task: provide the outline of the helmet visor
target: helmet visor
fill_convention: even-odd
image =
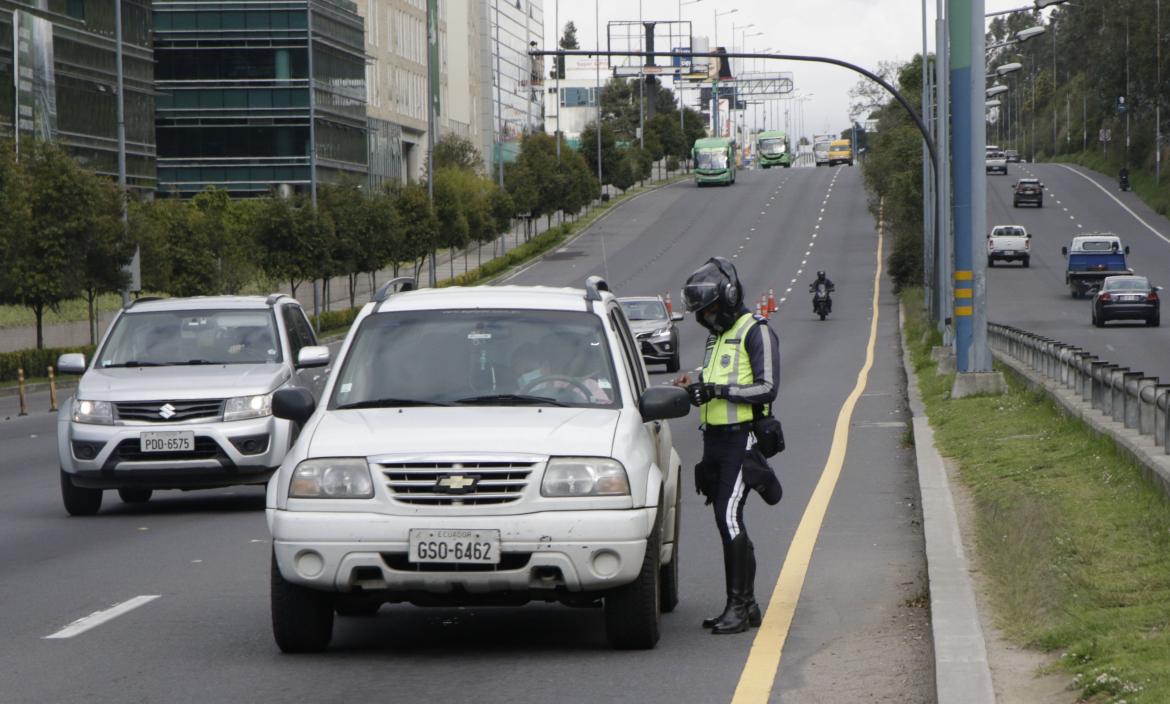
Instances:
[[[703,309],[716,302],[718,298],[717,282],[713,281],[689,281],[684,288],[683,292],[684,302],[687,311],[693,313]]]

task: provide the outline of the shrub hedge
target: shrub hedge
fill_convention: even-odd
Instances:
[[[18,381],[18,369],[23,369],[27,378],[45,377],[49,366],[56,367],[58,357],[65,353],[80,352],[85,354],[88,360],[93,354],[95,346],[91,345],[84,346],[37,349],[29,349],[0,353],[0,383]]]

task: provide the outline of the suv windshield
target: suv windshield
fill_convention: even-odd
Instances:
[[[231,309],[227,310],[191,310],[132,312],[120,316],[97,358],[99,367],[123,367],[198,364],[257,364],[281,361],[280,347],[273,316],[267,309],[248,310]]]
[[[626,316],[629,321],[656,320],[664,320],[668,317],[663,303],[657,300],[648,300],[644,301],[620,301],[620,304]]]
[[[728,165],[728,160],[726,151],[722,150],[699,150],[697,157],[696,168],[707,169],[725,169]]]
[[[534,310],[422,310],[371,315],[360,326],[336,380],[330,408],[393,407],[420,405],[551,405],[616,408],[620,406],[613,365],[601,319],[585,312]]]

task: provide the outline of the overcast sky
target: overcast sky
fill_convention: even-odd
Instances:
[[[743,45],[748,51],[778,50],[786,53],[831,56],[874,70],[882,60],[905,62],[922,50],[922,0],[701,0],[682,6],[682,19],[691,21],[693,35],[709,37],[714,47],[714,13],[718,9],[718,45],[731,47],[734,22],[736,47]],[[848,125],[848,92],[859,77],[846,69],[821,64],[778,62],[777,70],[793,72],[796,94],[813,96],[803,103],[805,135],[840,130]],[[571,19],[576,25],[582,50],[596,45],[594,2],[598,3],[602,31],[601,44],[605,46],[605,23],[615,20],[639,20],[639,0],[544,0],[546,46],[553,48],[560,31],[557,27],[557,10],[561,27]],[[678,20],[679,0],[640,0],[642,19]],[[1029,5],[1032,0],[984,0],[987,12]],[[930,45],[933,52],[933,28],[935,0],[928,0]]]

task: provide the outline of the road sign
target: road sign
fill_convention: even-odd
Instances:
[[[660,75],[676,75],[681,73],[685,70],[689,70],[689,67],[675,66],[620,66],[614,67],[614,76]]]
[[[1099,132],[1099,142],[1107,143],[1111,141],[1111,129],[1101,129]]]

